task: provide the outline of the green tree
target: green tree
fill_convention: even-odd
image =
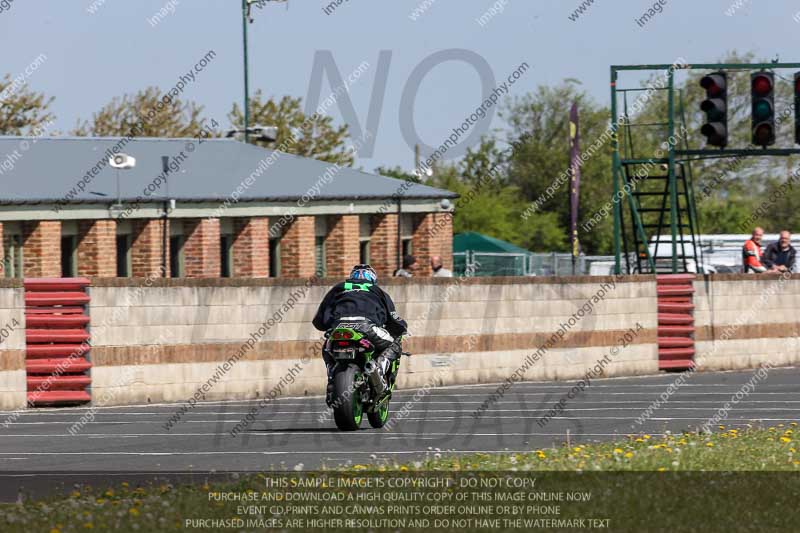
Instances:
[[[277,128],[277,142],[268,144],[250,137],[251,142],[270,148],[277,148],[285,152],[345,166],[352,166],[354,162],[353,152],[346,144],[348,137],[348,129],[346,125],[334,128],[332,117],[315,114],[308,117],[302,110],[300,98],[285,96],[278,101],[266,97],[260,89],[250,99],[250,125],[272,126]],[[235,128],[243,128],[244,120],[242,109],[235,103],[228,117]]]
[[[706,234],[735,233],[742,233],[741,224],[747,220],[752,210],[752,201],[748,198],[739,194],[729,194],[726,199],[712,198],[704,202],[703,208],[698,210],[698,217],[701,230]]]
[[[428,184],[455,192],[461,196],[455,202],[454,233],[474,231],[483,233],[535,251],[549,251],[565,248],[566,233],[554,213],[539,213],[525,220],[520,217],[527,204],[523,199],[517,186],[508,183],[506,175],[506,158],[492,139],[484,139],[476,149],[470,149],[459,163],[438,167],[433,177],[428,180]]]
[[[203,107],[192,102],[184,102],[178,98],[166,99],[157,87],[149,87],[136,93],[113,98],[110,102],[93,115],[91,121],[80,122],[73,133],[79,136],[124,136],[132,134],[138,137],[197,137],[203,129],[206,119],[202,118]]]
[[[580,115],[581,151],[584,156],[580,193],[579,236],[585,254],[606,254],[612,251],[613,237],[610,108],[597,103],[570,80],[556,86],[541,86],[533,92],[508,100],[500,111],[506,125],[505,132],[486,139],[459,162],[439,168],[429,183],[462,194],[456,205],[454,231],[479,231],[536,251],[568,251],[569,202],[568,180],[569,152],[569,106],[577,101]],[[691,165],[701,233],[740,233],[740,225],[775,191],[784,184],[782,192],[758,222],[770,232],[800,227],[800,186],[785,190],[785,181],[798,167],[797,158],[731,158],[692,160]],[[665,91],[628,93],[627,111],[629,122],[652,125],[632,127],[630,137],[620,134],[620,144],[627,157],[650,158],[667,138],[667,96]],[[675,117],[680,148],[703,148],[705,140],[699,131],[705,117],[698,107],[706,95],[698,82],[705,72],[678,73]],[[750,142],[750,70],[730,72],[728,78],[730,147],[748,147]],[[787,147],[793,144],[792,86],[776,74],[775,100],[778,146]],[[753,54],[729,53],[721,62],[752,63]],[[663,73],[657,73],[641,86],[665,86]],[[588,231],[581,229],[589,219],[598,220]],[[487,184],[480,179],[492,171],[494,178]],[[622,95],[618,104],[621,114],[627,109]],[[622,199],[622,211],[628,212],[627,198]],[[505,143],[516,148],[506,150]]]
[[[407,172],[399,166],[391,167],[386,167],[380,166],[374,169],[374,173],[379,175],[407,181],[411,181],[419,184],[422,181],[414,173]]]
[[[579,225],[591,217],[610,199],[612,188],[610,156],[611,152],[606,133],[609,122],[609,109],[593,101],[587,94],[577,89],[574,84],[566,82],[556,87],[539,87],[536,91],[509,100],[500,113],[508,125],[507,142],[519,141],[508,162],[507,176],[508,184],[517,186],[528,209],[527,221],[534,220],[541,223],[534,214],[554,213],[557,225],[564,233],[560,247],[548,250],[568,251],[569,205],[568,170],[569,164],[569,106],[574,102],[578,103],[580,121],[581,151],[588,156],[581,168],[582,179],[580,189]],[[608,253],[611,248],[611,235],[607,228],[610,221],[605,221],[588,232],[578,232],[585,253]],[[538,249],[540,245],[536,241],[541,237],[536,224],[521,223],[525,220],[520,219],[521,231],[529,232],[522,239]]]
[[[7,73],[0,81],[0,135],[18,135],[41,134],[47,124],[56,118],[49,109],[54,99],[33,91],[24,83],[17,82]]]

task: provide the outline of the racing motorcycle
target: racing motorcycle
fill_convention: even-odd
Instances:
[[[380,361],[376,361],[375,346],[361,333],[343,323],[330,331],[324,348],[335,361],[334,374],[333,417],[338,428],[343,431],[359,430],[365,412],[371,427],[382,428],[389,419],[389,406],[399,367],[399,358],[393,361],[385,372]],[[410,356],[406,351],[402,355]]]

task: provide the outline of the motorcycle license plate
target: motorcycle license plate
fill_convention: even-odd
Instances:
[[[333,355],[335,359],[355,359],[355,348],[348,348],[350,349],[333,350]]]

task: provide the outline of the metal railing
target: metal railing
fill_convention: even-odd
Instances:
[[[471,276],[485,277],[490,276],[568,276],[573,274],[571,253],[500,253],[467,251],[453,254],[454,262],[454,275],[462,276],[469,272]],[[613,272],[614,262],[614,256],[578,256],[575,267],[575,275],[608,275]]]

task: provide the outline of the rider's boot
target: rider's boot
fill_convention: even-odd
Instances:
[[[394,362],[401,357],[402,349],[399,343],[394,342],[383,351],[377,360],[381,366],[383,376],[385,376],[389,389],[393,385],[396,378],[396,373],[391,370],[394,368]]]
[[[392,362],[400,358],[402,353],[401,345],[397,342],[394,342],[384,350],[381,355],[387,362],[385,369],[388,369]]]
[[[327,377],[326,396],[325,400],[328,407],[332,406],[335,400],[334,396],[335,392],[334,377],[334,365],[327,365]]]

